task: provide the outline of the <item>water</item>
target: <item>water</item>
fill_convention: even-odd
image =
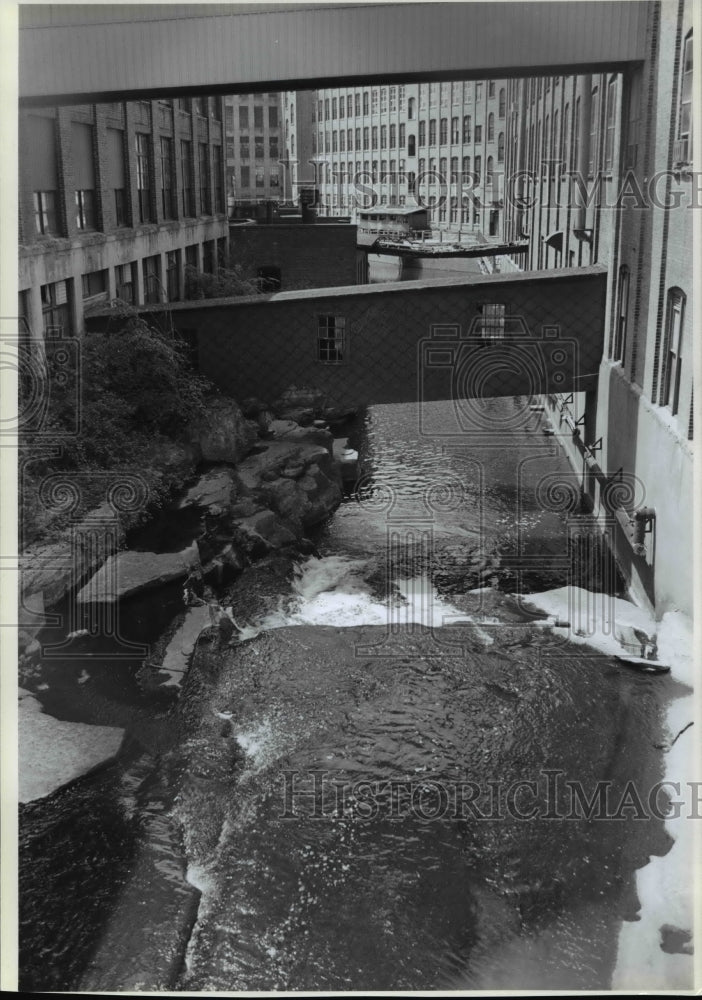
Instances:
[[[95,908],[99,936],[77,931],[71,940],[74,958],[26,957],[29,985],[88,989],[173,988],[186,990],[606,989],[613,966],[619,922],[636,916],[631,873],[669,845],[659,821],[549,820],[549,808],[567,812],[573,798],[564,780],[580,781],[589,794],[600,779],[610,780],[615,806],[630,778],[648,787],[659,774],[651,744],[656,742],[663,679],[634,675],[607,658],[565,646],[521,595],[571,582],[597,590],[621,585],[600,545],[575,543],[568,524],[588,524],[566,488],[571,473],[525,400],[492,400],[472,412],[473,434],[459,428],[452,404],[426,404],[420,425],[415,406],[374,406],[350,437],[360,454],[360,481],[315,540],[319,552],[291,572],[281,561],[247,571],[223,596],[246,629],[233,651],[202,643],[176,710],[159,709],[162,728],[150,729],[131,680],[111,694],[121,713],[138,711],[134,753],[115,774],[66,794],[110,800],[109,831],[123,830],[110,866],[107,826],[95,823],[62,859],[62,869],[82,871],[81,852],[90,847],[104,888]],[[54,801],[32,808],[63,830],[70,828]],[[60,880],[49,864],[42,869],[45,887]],[[71,887],[72,906],[81,907],[80,890]],[[181,876],[186,866],[191,895],[186,896]],[[556,771],[562,784],[547,785]]]

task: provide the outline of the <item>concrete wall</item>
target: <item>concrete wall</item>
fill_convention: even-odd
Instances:
[[[271,400],[292,384],[322,388],[334,404],[353,406],[375,403],[525,394],[557,388],[573,388],[573,376],[596,375],[600,354],[606,276],[599,270],[553,275],[482,276],[469,280],[422,281],[309,292],[292,292],[256,298],[175,304],[168,310],[167,323],[197,342],[200,371],[237,399],[252,395]],[[486,341],[474,328],[485,303],[504,303],[508,315],[523,320],[520,337]],[[332,316],[345,320],[345,338],[341,363],[325,363],[318,358],[319,316]],[[88,328],[103,328],[110,318],[100,315]],[[146,307],[141,312],[159,319],[158,309]]]
[[[233,263],[243,264],[247,276],[255,278],[259,267],[272,266],[281,269],[281,290],[343,286],[356,283],[356,227],[349,225],[328,225],[274,224],[276,225],[230,226],[230,251]]]

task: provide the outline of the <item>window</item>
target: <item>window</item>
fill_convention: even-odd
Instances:
[[[505,88],[501,88],[499,92],[498,107],[498,116],[501,120],[505,118],[506,108],[506,95]]]
[[[95,229],[95,191],[76,191],[76,228],[81,229]]]
[[[369,115],[369,92],[364,90],[363,95],[363,115]]]
[[[397,110],[397,89],[394,85],[389,88],[389,109],[392,113]]]
[[[338,133],[335,129],[332,133],[332,152],[338,152]]]
[[[181,140],[180,148],[181,152],[182,192],[183,210],[184,217],[193,217],[195,214],[193,180],[191,141]]]
[[[241,179],[241,184],[242,188],[248,188],[250,185],[250,167],[247,165],[240,167]]]
[[[374,150],[378,149],[378,126],[372,126],[372,149]]]
[[[598,88],[594,88],[592,92],[591,103],[590,130],[590,135],[588,165],[588,174],[590,178],[594,176],[597,164],[597,133],[599,113],[599,93]]]
[[[36,232],[41,235],[58,234],[56,206],[56,191],[35,191],[33,194],[34,204],[35,224]]]
[[[319,315],[318,320],[317,345],[317,361],[328,364],[339,364],[343,362],[346,349],[345,338],[345,318],[333,315]]]
[[[254,106],[254,127],[258,129],[263,128],[263,107],[259,105]]]
[[[278,188],[280,185],[280,181],[279,174],[275,171],[272,170],[269,175],[269,184],[271,188]]]
[[[573,169],[579,169],[580,145],[580,98],[576,98],[573,126]]]
[[[429,124],[429,145],[435,145],[436,143],[437,130],[436,129],[436,119],[430,119]]]
[[[166,252],[166,292],[168,302],[179,300],[179,251],[175,250]]]
[[[455,144],[459,142],[459,121],[458,117],[453,117],[451,121],[451,142]]]
[[[614,336],[611,348],[611,358],[616,361],[623,361],[625,352],[627,327],[629,291],[629,269],[625,266],[621,266],[619,271]]]
[[[68,281],[61,281],[41,286],[41,292],[43,327],[44,337],[59,336],[70,330],[70,314]]]
[[[348,95],[346,100],[347,104],[347,117],[351,117],[353,109],[353,100],[352,95]]]
[[[471,141],[471,116],[466,114],[463,119],[462,142],[467,143]]]
[[[484,303],[480,308],[481,315],[478,325],[480,335],[486,339],[500,339],[504,338],[505,332],[505,307],[503,304],[491,303]]]
[[[73,161],[73,172],[76,212],[76,227],[80,230],[92,230],[96,228],[96,221],[95,210],[96,205],[95,190],[95,175],[93,159],[93,130],[91,125],[75,122],[71,122],[71,142]]]
[[[693,37],[691,31],[685,38],[683,50],[681,87],[680,88],[680,100],[678,116],[678,140],[674,154],[674,160],[676,164],[692,162],[691,124],[692,120],[691,111],[693,72]]]
[[[383,124],[380,128],[380,148],[383,149],[387,148],[387,126]]]
[[[482,143],[482,125],[475,125],[475,143]]]
[[[203,242],[202,249],[202,265],[204,273],[212,274],[216,273],[215,240],[208,240]]]
[[[128,263],[115,266],[116,297],[128,303],[135,304],[135,289],[134,266],[132,263]]]
[[[210,202],[210,171],[209,164],[208,147],[206,143],[199,143],[199,185],[200,207],[200,214],[205,215],[210,214],[211,209]]]
[[[476,156],[474,159],[474,173],[475,183],[478,184],[481,182],[482,165],[481,156]]]
[[[419,147],[426,145],[426,121],[422,119],[419,123],[418,140]]]
[[[359,92],[354,95],[354,104],[355,116],[360,116],[361,112],[361,96]]]
[[[264,159],[265,155],[264,139],[263,135],[255,135],[254,140],[254,155],[255,159]]]
[[[146,303],[158,303],[161,299],[160,264],[160,258],[158,254],[144,259],[142,263],[144,286],[144,299]]]
[[[494,115],[491,111],[488,116],[487,129],[487,141],[490,142],[494,141]]]
[[[361,149],[361,129],[356,127],[355,132],[355,149],[357,150]]]
[[[137,190],[139,210],[139,222],[144,223],[152,221],[152,216],[150,190],[150,164],[149,135],[138,133],[136,137],[137,169]]]
[[[275,266],[267,265],[258,268],[256,282],[261,292],[273,292],[281,289],[282,284],[281,269]]]
[[[416,156],[415,140],[415,136],[409,134],[407,144],[407,156]]]
[[[363,127],[363,150],[365,151],[369,149],[370,141],[370,132],[369,127]]]
[[[684,316],[686,300],[684,293],[678,288],[669,290],[668,297],[663,362],[664,366],[662,382],[661,405],[669,406],[673,414],[678,413],[682,364],[682,347]]]
[[[379,93],[378,89],[372,89],[372,113],[376,115],[378,111],[379,99]]]
[[[488,156],[486,163],[486,184],[492,184],[493,180],[494,163],[492,156]]]
[[[483,86],[482,82],[477,82],[475,85],[475,98],[476,102],[481,101],[482,99],[482,92]]]
[[[612,171],[614,164],[614,145],[616,114],[617,81],[615,77],[608,83],[607,98],[606,123],[605,152],[605,170]]]
[[[269,157],[273,160],[278,160],[279,156],[279,136],[269,136]]]
[[[493,79],[488,82],[488,97],[495,97],[495,83]]]
[[[462,177],[463,183],[468,183],[471,176],[471,161],[469,156],[465,156],[462,160]]]
[[[331,103],[331,116],[333,120],[337,119],[338,115],[338,102],[336,97],[333,97]]]
[[[114,197],[115,221],[116,227],[124,227],[128,225],[127,205],[126,192],[124,188],[117,188],[113,191]]]
[[[397,128],[395,124],[391,124],[389,128],[389,142],[390,148],[395,149],[397,146]]]
[[[82,275],[82,296],[84,300],[98,297],[102,299],[107,299],[108,287],[107,272],[105,269],[87,273]]]
[[[160,142],[160,170],[162,213],[164,219],[171,219],[176,217],[175,194],[175,188],[173,174],[173,160],[172,142],[171,138],[161,137]]]
[[[498,148],[497,157],[498,163],[504,163],[505,139],[504,132],[500,132],[498,136]]]
[[[446,144],[448,140],[448,118],[441,118],[440,123],[440,144]]]
[[[346,150],[346,132],[342,129],[339,134],[339,147],[340,151],[345,152]]]
[[[325,120],[329,120],[330,116],[330,103],[329,98],[324,98],[324,116]]]
[[[193,99],[192,105],[194,112],[202,116],[206,116],[206,110],[205,106],[206,98],[202,97],[197,97]]]
[[[416,110],[416,100],[414,97],[410,97],[407,103],[407,114],[408,120],[412,120],[415,118]]]
[[[250,140],[248,135],[241,135],[239,141],[240,149],[239,153],[240,159],[244,160],[248,160],[250,157]]]
[[[255,188],[264,188],[265,184],[265,175],[263,167],[255,167]]]
[[[406,89],[404,85],[398,85],[398,110],[402,112],[405,108],[406,93]]]
[[[348,128],[347,133],[347,150],[350,152],[353,148],[353,130]]]
[[[269,128],[273,129],[278,127],[278,108],[275,104],[268,107],[268,122]],[[291,108],[291,121],[294,121],[294,105]]]
[[[224,195],[224,181],[222,151],[222,147],[215,144],[212,148],[214,182],[214,212],[221,213],[225,212]]]
[[[458,157],[451,157],[451,183],[454,184],[459,182],[459,176]]]
[[[248,130],[249,126],[249,110],[247,106],[239,106],[239,128]]]

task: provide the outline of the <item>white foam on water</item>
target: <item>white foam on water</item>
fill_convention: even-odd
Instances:
[[[261,770],[273,759],[279,755],[280,750],[274,729],[269,719],[264,719],[262,722],[248,729],[236,733],[235,738],[242,749],[250,760],[250,765],[247,769],[251,774]]]
[[[663,758],[664,770],[663,781],[672,783],[667,789],[674,803],[673,810],[663,825],[674,842],[670,851],[662,857],[654,857],[635,873],[637,895],[640,903],[639,920],[623,922],[618,939],[618,953],[611,989],[625,991],[692,990],[694,978],[694,957],[686,954],[668,954],[661,949],[661,929],[665,924],[692,933],[694,911],[695,860],[699,855],[697,835],[695,783],[702,779],[695,749],[696,739],[695,727],[685,728],[695,717],[693,639],[692,623],[679,611],[667,612],[657,623],[646,611],[630,602],[574,588],[559,588],[555,590],[529,596],[530,603],[555,618],[570,621],[570,628],[553,627],[552,621],[542,623],[573,642],[588,645],[608,655],[622,654],[623,649],[617,638],[617,626],[628,626],[656,636],[658,661],[670,666],[673,678],[687,687],[689,693],[674,699],[667,706],[665,720],[667,743]],[[649,790],[643,789],[642,801],[647,802]]]
[[[278,610],[267,615],[254,625],[245,627],[240,634],[240,640],[249,639],[265,630],[298,625],[328,625],[342,627],[369,625],[385,625],[389,622],[400,624],[418,624],[437,627],[456,619],[466,620],[468,616],[440,598],[426,576],[395,580],[399,593],[388,602],[375,597],[364,577],[370,565],[369,561],[336,555],[319,558],[311,556],[300,568],[293,585],[293,596],[281,604]]]

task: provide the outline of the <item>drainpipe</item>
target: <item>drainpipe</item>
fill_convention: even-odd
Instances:
[[[582,77],[582,85],[580,97],[579,138],[579,158],[574,167],[587,188],[588,181],[588,169],[590,154],[590,127],[591,107],[592,75]],[[587,228],[587,216],[586,201],[579,185],[574,184],[574,196],[575,208],[573,229],[581,235]]]

